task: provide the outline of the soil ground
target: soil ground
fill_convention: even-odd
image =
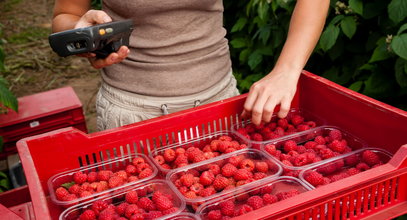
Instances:
[[[58,57],[51,49],[48,42],[48,36],[51,32],[51,23],[54,0],[0,0],[0,24],[3,31],[3,38],[7,42],[3,45],[6,53],[5,63],[7,70],[4,76],[10,84],[11,91],[18,97],[29,95],[49,90],[67,86],[71,86],[74,90],[82,103],[88,129],[89,133],[96,132],[95,107],[95,96],[98,90],[100,83],[99,71],[92,68],[88,63],[87,59],[75,56],[64,58]]]

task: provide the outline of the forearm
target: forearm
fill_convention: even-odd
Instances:
[[[52,24],[52,31],[54,32],[65,31],[63,30],[73,29],[81,17],[90,9],[90,5],[91,1],[89,0],[56,0],[55,3]]]
[[[297,0],[297,2],[291,18],[288,34],[287,38],[281,53],[275,65],[274,69],[283,71],[288,69],[291,70],[297,70],[298,76],[309,58],[319,38],[324,26],[329,6],[329,0]]]

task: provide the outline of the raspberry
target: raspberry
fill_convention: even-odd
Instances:
[[[293,164],[296,166],[303,166],[309,163],[307,162],[309,161],[307,155],[305,154],[301,154],[295,157],[294,158]]]
[[[351,155],[350,155],[344,158],[344,163],[345,161],[346,166],[354,166],[360,162],[360,160],[358,156],[359,155],[353,154]]]
[[[252,161],[254,160],[248,159],[244,159],[240,162],[239,166],[241,169],[245,169],[251,172],[254,170],[255,166],[254,162]]]
[[[203,188],[204,190],[204,186],[203,185],[199,183],[197,183],[193,184],[190,188],[190,190],[196,193],[199,193]]]
[[[309,149],[313,149],[319,144],[314,141],[309,141],[304,144],[305,148]]]
[[[302,124],[297,126],[297,130],[298,132],[305,131],[311,129],[311,127],[307,125]]]
[[[323,176],[319,173],[315,171],[311,171],[306,175],[305,180],[309,182],[311,185],[316,186],[323,184]]]
[[[138,195],[136,191],[131,191],[127,193],[126,193],[125,197],[125,201],[128,203],[132,204],[136,204],[138,200]]]
[[[125,214],[125,211],[127,207],[129,204],[125,202],[122,203],[116,206],[116,208],[115,208],[117,213],[122,216],[126,215]]]
[[[171,162],[175,160],[176,156],[176,152],[172,149],[166,149],[164,152],[164,158],[166,162]]]
[[[356,170],[357,169],[361,171],[365,171],[369,169],[370,169],[369,165],[366,164],[366,163],[360,162],[362,163],[358,163],[356,166]]]
[[[335,157],[335,155],[333,151],[331,149],[325,148],[326,149],[322,149],[320,152],[321,155],[323,159],[327,159],[330,158]]]
[[[219,174],[220,173],[220,169],[219,165],[215,164],[211,164],[210,166],[209,164],[209,171],[211,171],[215,176]]]
[[[264,204],[263,199],[259,196],[253,196],[249,198],[248,197],[247,204],[249,205],[255,210],[260,208],[264,206]]]
[[[80,171],[77,172],[73,174],[73,179],[75,183],[80,184],[81,184],[87,181],[87,174],[84,173]]]
[[[380,158],[377,154],[370,150],[365,150],[362,154],[362,161],[366,163],[367,165],[372,166],[376,165],[381,163]]]
[[[215,189],[213,189],[215,188],[211,186],[209,187],[208,187],[200,191],[199,194],[201,197],[207,197],[216,193]]]
[[[161,217],[163,215],[161,211],[151,211],[149,212],[144,214],[143,217],[146,219],[155,219]]]
[[[98,220],[108,220],[115,219],[118,215],[115,211],[114,209],[106,209],[102,211],[101,211],[98,217]]]
[[[215,190],[220,191],[222,190],[229,185],[230,181],[225,177],[221,176],[217,176],[213,182],[213,186]]]
[[[87,209],[89,210],[84,211],[79,217],[79,220],[95,220],[96,218],[96,213],[94,211]]]
[[[233,166],[238,167],[241,162],[244,158],[244,156],[243,155],[239,155],[237,156],[233,156],[228,159],[228,163],[232,164]]]
[[[214,174],[210,171],[205,171],[201,174],[199,182],[203,185],[206,186],[211,185],[215,178]]]
[[[144,220],[145,218],[144,219],[144,214],[140,213],[135,213],[137,214],[133,214],[130,219],[131,220]],[[127,220],[127,218],[123,217],[121,217],[119,218],[114,220]]]
[[[96,192],[100,192],[104,191],[108,189],[108,183],[105,181],[99,181],[99,184],[97,185]]]
[[[267,162],[262,161],[258,161],[255,163],[255,167],[257,171],[263,173],[267,173],[269,168]]]
[[[90,171],[87,175],[87,181],[90,183],[96,182],[97,180],[97,173],[93,171],[91,173]]]
[[[249,171],[246,169],[239,169],[235,172],[234,177],[234,179],[238,181],[242,180],[246,180],[252,177],[253,174]]]
[[[287,119],[283,118],[284,119],[280,119],[277,121],[277,125],[282,128],[285,129],[288,127],[288,123]]]
[[[250,206],[246,204],[242,205],[237,211],[237,215],[239,216],[247,213],[253,211],[253,208]]]
[[[220,210],[223,215],[232,217],[234,214],[235,205],[233,201],[231,200],[227,200],[229,201],[221,202],[219,205]]]
[[[177,207],[173,207],[166,210],[163,210],[162,213],[163,215],[167,215],[175,212],[179,209]]]
[[[281,199],[282,200],[292,197],[301,193],[297,190],[295,189],[291,190],[290,191],[277,193],[276,196],[280,202]]]
[[[319,145],[325,145],[326,143],[326,142],[325,138],[321,136],[317,136],[316,138],[315,136],[314,142],[315,142]]]
[[[63,200],[63,198],[67,196],[69,193],[67,189],[63,187],[58,187],[55,192],[56,198],[59,200]]]
[[[124,184],[124,182],[122,178],[117,176],[115,176],[111,177],[108,181],[108,184],[109,188],[114,188]]]
[[[254,173],[253,178],[253,179],[257,180],[262,179],[268,176],[266,175],[268,174],[266,174],[262,172],[256,172],[258,173]]]
[[[183,154],[185,154],[185,149],[183,148],[178,148],[175,150],[176,156]]]
[[[138,177],[139,179],[143,179],[152,175],[153,173],[152,169],[148,168],[145,169],[140,172]]]
[[[263,141],[263,136],[259,133],[255,133],[251,135],[250,138],[251,140],[255,141],[259,141],[259,142]]]
[[[100,181],[108,181],[110,179],[111,175],[113,175],[112,171],[104,170],[100,170],[102,171],[99,171],[97,175],[97,179]]]
[[[296,142],[292,140],[289,140],[284,143],[284,147],[283,147],[285,152],[296,151],[297,149],[297,144]]]
[[[340,140],[342,139],[342,135],[341,131],[334,129],[335,130],[331,130],[329,133],[329,136],[331,140]]]
[[[81,190],[79,185],[77,184],[75,184],[68,188],[69,193],[74,194],[78,194],[80,191]]]
[[[188,164],[188,159],[186,155],[185,154],[181,154],[177,156],[174,162],[175,167],[181,167],[182,164]]]
[[[220,210],[212,210],[208,213],[207,218],[210,220],[218,220],[222,219],[222,214]]]
[[[92,195],[92,192],[88,191],[82,191],[79,193],[79,197],[82,198],[84,198]]]
[[[332,150],[340,153],[344,153],[346,149],[346,145],[343,145],[343,142],[340,141],[335,139],[336,140],[334,140],[328,145]]]
[[[186,174],[182,176],[181,175],[180,181],[181,179],[181,182],[184,186],[189,187],[193,185],[194,181],[194,176],[191,174]]]
[[[144,159],[140,157],[137,157],[132,160],[132,164],[137,167],[139,164],[145,163],[145,160]]]
[[[355,168],[351,168],[346,171],[348,175],[353,176],[351,175],[355,175],[361,172],[357,169]]]
[[[302,115],[296,114],[294,116],[293,114],[290,120],[292,124],[296,126],[302,124],[304,121],[304,117],[300,116]]]
[[[126,173],[130,175],[133,174],[134,174],[138,171],[137,170],[135,166],[130,164],[131,165],[127,165],[125,169]]]
[[[97,214],[98,214],[103,210],[107,208],[109,204],[108,203],[107,201],[99,200],[96,201],[92,203],[94,204],[92,204],[91,209]]]
[[[157,196],[155,199],[153,198],[156,205],[158,209],[162,211],[165,210],[169,209],[173,207],[174,207],[174,205],[170,199],[168,197],[164,196]]]
[[[272,195],[267,193],[265,194],[264,194],[262,198],[263,198],[263,201],[265,205],[272,204],[278,202],[278,198],[274,195]]]
[[[230,177],[234,175],[234,174],[237,170],[237,168],[233,165],[230,163],[228,163],[224,165],[221,170],[222,175],[226,177]]]

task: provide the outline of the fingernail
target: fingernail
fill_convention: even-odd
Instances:
[[[104,17],[103,21],[106,22],[110,22],[111,20],[112,19],[108,17]]]

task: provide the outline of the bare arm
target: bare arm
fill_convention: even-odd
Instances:
[[[58,32],[75,28],[85,27],[97,24],[105,23],[113,20],[103,11],[99,10],[90,10],[91,0],[56,0],[55,2],[53,18],[52,25],[52,32]],[[121,62],[129,54],[129,50],[126,46],[122,46],[116,53],[112,53],[104,59],[97,59],[94,53],[81,54],[80,56],[87,57],[94,68],[101,68],[117,63]]]
[[[294,95],[296,91],[296,86],[302,70],[309,58],[319,38],[324,26],[329,6],[329,0],[297,0],[295,8],[293,12],[287,38],[280,55],[272,71],[262,79],[252,85],[245,103],[242,117],[246,118],[251,117],[253,123],[259,125],[261,121],[270,122],[275,106],[281,104],[278,116],[282,118],[287,116]]]

